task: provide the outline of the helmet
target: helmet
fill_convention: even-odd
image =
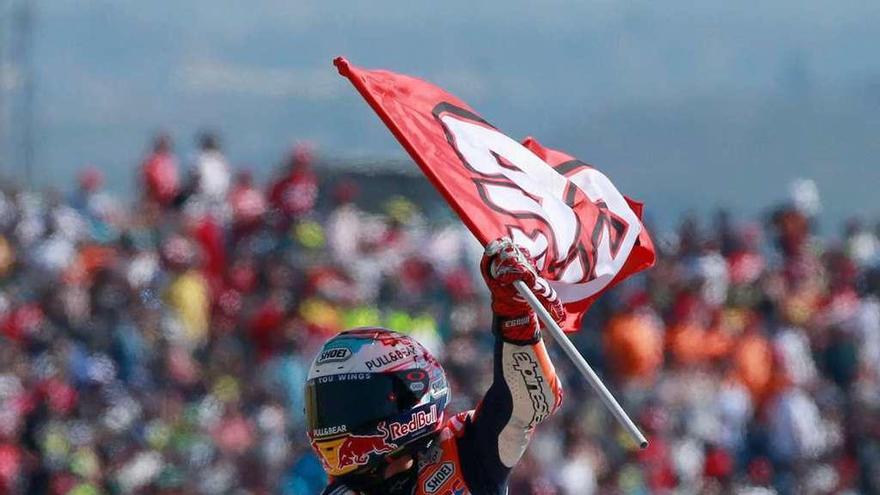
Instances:
[[[445,373],[438,361],[417,341],[407,336],[382,328],[358,328],[341,333],[324,344],[310,368],[306,384],[306,416],[310,443],[328,474],[344,480],[369,473],[375,476],[390,458],[428,443],[441,428],[449,395]]]

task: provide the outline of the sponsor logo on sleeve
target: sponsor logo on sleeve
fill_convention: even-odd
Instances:
[[[440,466],[424,483],[424,489],[426,493],[435,493],[442,488],[442,487],[453,475],[455,471],[454,463],[450,462],[443,462]]]
[[[531,316],[525,316],[517,319],[505,320],[502,325],[504,329],[511,328],[525,325],[529,324],[531,320]]]
[[[514,360],[513,369],[519,372],[525,385],[533,406],[533,416],[528,426],[531,427],[547,418],[551,409],[544,392],[544,378],[539,372],[539,365],[529,353],[525,352],[516,352],[512,354]]]
[[[317,360],[317,364],[322,364],[330,362],[339,362],[347,360],[351,357],[352,353],[350,349],[343,347],[337,347],[322,350]]]

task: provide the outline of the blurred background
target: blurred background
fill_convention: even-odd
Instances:
[[[440,356],[453,382],[455,411],[473,408],[491,379],[488,301],[474,270],[481,251],[373,114],[330,64],[332,56],[345,55],[358,65],[419,75],[462,97],[513,138],[533,135],[600,167],[624,193],[647,203],[646,216],[660,253],[657,267],[612,291],[593,308],[575,342],[653,441],[648,450],[636,453],[564,359],[556,360],[566,381],[567,401],[560,414],[541,427],[511,484],[512,494],[670,493],[878,493],[880,480],[880,207],[873,197],[880,180],[880,57],[880,3],[867,1],[683,2],[449,1],[439,5],[382,1],[354,4],[268,0],[254,4],[224,1],[0,0],[0,493],[315,494],[324,486],[322,471],[304,441],[301,389],[310,360],[322,340],[349,326],[378,324],[413,334]]]

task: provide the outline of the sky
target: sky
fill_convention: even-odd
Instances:
[[[403,151],[331,64],[333,56],[344,55],[357,65],[409,73],[436,83],[464,99],[492,123],[517,139],[531,134],[600,167],[625,193],[648,202],[648,211],[669,219],[683,210],[707,211],[722,206],[749,214],[785,197],[787,185],[797,177],[815,178],[824,203],[823,218],[831,222],[856,214],[880,219],[880,206],[873,198],[880,181],[880,56],[880,1],[721,1],[504,0],[425,2],[416,1],[166,0],[35,0],[34,28],[36,183],[63,187],[85,163],[105,169],[111,187],[126,191],[151,135],[160,128],[173,132],[181,156],[191,154],[194,133],[203,128],[217,129],[235,166],[267,174],[296,140],[313,141],[324,158],[403,159]],[[3,173],[17,175],[16,121],[6,118]],[[1,37],[8,49],[14,6],[26,0],[0,0]],[[17,67],[6,64],[3,98],[8,112],[20,92],[14,76]]]

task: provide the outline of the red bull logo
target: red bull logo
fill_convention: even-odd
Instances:
[[[387,454],[398,449],[398,445],[388,441],[389,433],[384,424],[380,424],[377,428],[382,434],[376,435],[347,435],[337,439],[317,441],[315,443],[325,469],[331,476],[338,476],[349,473],[360,467],[368,464],[372,456]]]
[[[400,438],[414,433],[430,425],[438,423],[437,405],[431,405],[428,411],[422,410],[416,412],[408,422],[402,423],[392,422],[389,426],[392,439],[396,440]]]

